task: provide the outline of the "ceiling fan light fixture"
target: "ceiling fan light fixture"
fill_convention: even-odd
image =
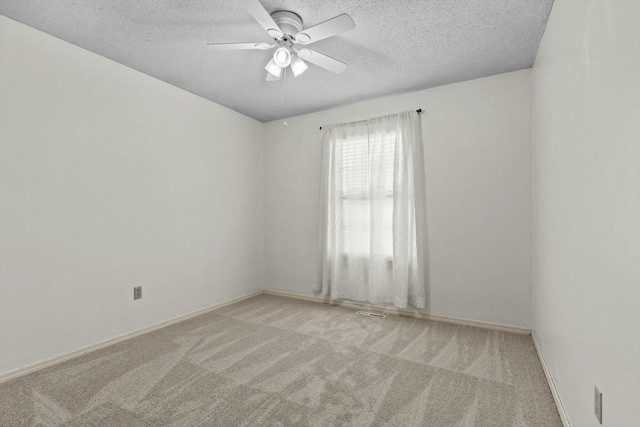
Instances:
[[[279,79],[282,72],[282,68],[275,63],[274,59],[271,59],[265,67],[265,68],[268,72],[270,74]]]
[[[291,61],[291,69],[294,76],[295,77],[299,76],[300,75],[305,72],[308,68],[308,66],[303,60],[296,56],[292,56]]]
[[[288,66],[291,62],[291,54],[289,50],[285,47],[280,47],[274,52],[273,59],[276,65],[283,68]]]

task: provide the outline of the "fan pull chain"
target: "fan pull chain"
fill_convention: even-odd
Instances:
[[[286,66],[283,70],[284,74],[284,116],[285,118],[284,123],[284,127],[287,127],[286,116],[286,103],[287,93],[286,89],[287,75],[287,70]]]

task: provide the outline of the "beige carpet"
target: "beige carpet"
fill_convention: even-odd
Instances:
[[[562,426],[530,336],[395,316],[378,319],[359,316],[351,309],[266,295],[262,295],[37,372],[0,384],[0,426],[319,426]]]

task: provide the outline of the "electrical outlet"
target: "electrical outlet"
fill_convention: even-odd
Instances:
[[[143,298],[142,297],[142,287],[141,286],[135,287],[134,288],[134,300]]]
[[[594,413],[600,424],[602,424],[602,394],[598,388],[599,387],[595,386],[594,405]]]

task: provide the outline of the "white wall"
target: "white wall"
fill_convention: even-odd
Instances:
[[[534,246],[533,327],[571,424],[578,426],[599,425],[593,413],[594,385],[598,385],[603,393],[603,424],[610,426],[640,426],[640,2],[633,0],[568,1],[556,0],[533,69],[533,120]]]
[[[262,217],[262,124],[246,117],[89,52],[0,16],[0,374],[261,289]],[[132,301],[132,287],[143,285],[143,300]]]
[[[288,119],[286,129],[281,120],[265,124],[264,203],[264,288],[312,296],[312,284],[315,276],[320,162],[320,125],[353,121],[418,108],[423,108],[422,122],[425,153],[430,273],[427,311],[436,314],[526,327],[530,326],[531,283],[530,254],[531,171],[530,166],[530,69],[381,99]]]

